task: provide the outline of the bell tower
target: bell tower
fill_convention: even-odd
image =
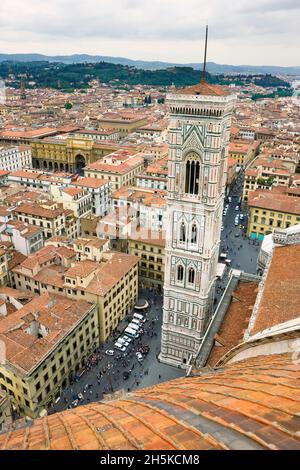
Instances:
[[[230,133],[231,119],[236,97],[220,86],[207,84],[205,70],[206,64],[207,32],[206,28],[205,62],[200,83],[171,93],[166,96],[170,120],[168,137],[169,145],[168,176],[168,219],[167,228],[162,337],[160,358],[161,362],[176,366],[186,364],[197,352],[200,345],[213,309],[214,290],[220,243],[222,216],[226,181],[228,148]]]

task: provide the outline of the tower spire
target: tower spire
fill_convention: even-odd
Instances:
[[[208,32],[208,25],[206,25],[206,32],[205,43],[204,58],[202,74],[201,78],[201,82],[206,81],[206,66],[207,54],[207,50]]]

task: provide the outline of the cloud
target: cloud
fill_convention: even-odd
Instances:
[[[211,60],[226,61],[233,49],[237,61],[248,62],[247,55],[251,56],[251,45],[255,48],[262,46],[261,51],[264,55],[260,59],[261,63],[276,63],[282,55],[286,63],[295,64],[300,61],[295,52],[299,37],[299,23],[300,5],[299,0],[241,0],[232,3],[227,0],[135,0],[84,0],[52,0],[48,2],[40,0],[2,0],[0,6],[0,32],[2,39],[2,52],[33,52],[52,53],[87,52],[108,55],[116,54],[124,57],[132,52],[136,58],[147,59],[173,60],[188,62],[201,55],[200,48],[203,42],[204,26],[207,20],[210,26],[210,49],[213,55]],[[187,47],[183,57],[183,46]],[[53,48],[61,45],[55,52]],[[30,47],[38,48],[30,51]],[[273,50],[276,44],[277,52]]]

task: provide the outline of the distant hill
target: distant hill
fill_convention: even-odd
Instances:
[[[134,60],[120,57],[100,56],[96,55],[80,54],[56,56],[50,56],[39,54],[0,54],[0,62],[6,61],[23,62],[45,61],[52,62],[58,62],[67,64],[82,63],[93,63],[102,62],[132,66],[142,69],[149,70],[155,70],[164,69],[170,67],[180,66],[191,67],[198,70],[202,67],[202,63],[194,63],[184,64],[156,61],[150,61]],[[231,65],[221,64],[217,64],[213,62],[208,62],[207,69],[211,74],[235,73],[233,74],[247,73],[278,74],[283,74],[300,75],[300,66],[289,67],[273,66]]]

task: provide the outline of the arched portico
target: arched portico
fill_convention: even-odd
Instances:
[[[78,173],[82,173],[83,171],[83,169],[86,165],[86,161],[84,156],[80,154],[77,154],[75,158],[75,172]]]

